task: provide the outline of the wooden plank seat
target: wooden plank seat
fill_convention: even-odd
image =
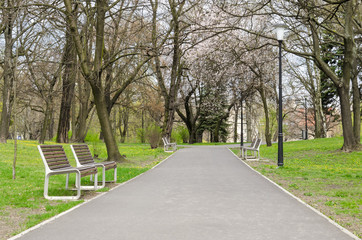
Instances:
[[[175,143],[170,143],[166,137],[162,137],[162,138],[164,145],[164,151],[167,152],[172,152],[177,150],[177,144]],[[172,151],[169,150],[171,147]]]
[[[93,186],[81,186],[81,178],[86,176],[93,175],[97,180],[97,175],[98,171],[94,166],[74,167],[71,166],[62,145],[38,145],[38,149],[42,158],[45,168],[44,198],[51,200],[77,200],[80,196],[81,190],[97,190],[97,182],[96,180]],[[69,179],[69,173],[75,173],[76,175],[75,185],[77,192],[77,196],[48,196],[49,178],[53,175],[66,174],[66,189],[68,189]]]
[[[252,147],[246,147],[242,148],[242,158],[246,160],[249,159],[259,160],[260,156],[259,148],[260,148],[261,143],[261,139],[257,139],[254,146]],[[248,151],[252,152],[253,154],[253,156],[252,157],[248,157]]]
[[[106,176],[105,171],[113,169],[114,171],[113,177],[113,181],[107,181],[110,182],[116,182],[117,180],[117,163],[114,161],[109,161],[97,163],[95,162],[93,157],[89,149],[88,145],[84,144],[79,144],[75,145],[71,145],[71,148],[77,164],[77,167],[89,166],[100,167],[102,168],[102,184],[98,187],[101,188],[105,187],[106,180]]]

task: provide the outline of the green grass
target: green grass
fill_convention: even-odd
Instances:
[[[35,225],[84,201],[83,199],[92,194],[92,191],[82,191],[82,195],[81,200],[69,202],[61,201],[51,201],[47,200],[43,197],[44,177],[44,166],[37,148],[37,142],[33,141],[18,141],[18,145],[16,169],[16,179],[12,180],[12,167],[14,156],[14,142],[9,140],[7,144],[0,144],[0,151],[1,155],[0,164],[0,227],[5,226],[9,228],[5,236],[0,235],[0,239],[4,239],[10,235],[17,233]],[[118,164],[117,177],[117,184],[126,181],[148,170],[160,161],[170,155],[169,153],[164,153],[163,148],[151,149],[148,144],[120,144],[119,147],[121,154],[126,156],[126,162]],[[49,195],[75,195],[75,191],[65,190],[65,175],[58,175],[50,177]],[[89,143],[90,150],[97,153],[101,161],[107,158],[106,149],[104,143]],[[72,165],[75,166],[74,158],[68,144],[64,144],[64,148]],[[87,177],[82,178],[82,184],[91,184],[90,179]],[[108,170],[106,174],[107,179],[112,179],[113,172]],[[74,183],[75,177],[73,173],[70,178],[70,184]],[[107,191],[108,187],[98,191],[101,192]],[[45,144],[54,144],[52,141]]]
[[[261,146],[260,150],[262,158],[271,160],[268,162],[248,162],[248,164],[280,185],[290,191],[351,231],[360,237],[362,236],[362,151],[356,152],[346,153],[339,150],[343,144],[343,138],[330,138],[326,139],[318,139],[305,141],[287,142],[283,144],[284,156],[284,168],[277,168],[277,143],[271,147]],[[232,150],[237,154],[237,149]]]

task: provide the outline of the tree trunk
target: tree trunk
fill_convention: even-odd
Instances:
[[[270,128],[270,122],[269,113],[266,96],[265,95],[265,90],[262,84],[261,85],[257,90],[259,91],[262,100],[264,113],[265,115],[265,134],[266,142],[267,146],[272,146],[272,142]]]
[[[164,136],[168,139],[170,140],[172,132],[173,124],[175,116],[175,101],[174,96],[170,96],[170,98],[174,98],[169,102],[168,106],[170,107],[166,108],[165,109],[165,118],[163,130],[164,132]]]
[[[107,109],[107,106],[103,93],[98,87],[92,86],[92,91],[94,96],[94,100],[97,112],[98,118],[99,120],[106,145],[108,156],[108,160],[111,161],[117,161],[124,160],[124,159],[120,154],[116,141],[114,137]]]
[[[251,117],[251,111],[252,113],[251,107],[251,103],[250,105],[249,101],[245,101],[246,103],[246,122],[247,130],[246,128],[247,132],[247,142],[251,142],[252,140],[252,134]]]
[[[129,116],[129,110],[127,109],[122,112],[122,113],[120,112],[119,122],[118,126],[120,134],[120,142],[123,143],[125,142],[128,130]],[[121,111],[121,109],[118,110]],[[122,127],[123,124],[123,129]]]
[[[325,130],[324,127],[324,120],[322,107],[321,98],[317,96],[315,96],[313,100],[314,110],[315,129],[315,138],[325,138],[326,136]]]
[[[203,131],[197,131],[196,134],[196,142],[200,142],[201,143],[203,139]]]
[[[354,117],[355,122],[352,125],[352,120],[350,107],[349,96],[349,81],[352,81],[353,95],[357,89],[354,83],[357,83],[357,79],[354,82],[354,78],[357,78],[357,54],[356,45],[354,41],[353,26],[353,1],[347,2],[345,7],[346,11],[345,16],[345,29],[344,44],[343,73],[343,81],[344,83],[342,87],[337,87],[340,97],[341,105],[342,121],[344,140],[345,140],[342,149],[346,151],[357,150],[360,146],[360,136],[360,104],[359,93],[353,96],[353,110],[355,110],[354,114],[359,114]]]
[[[49,103],[46,103],[46,110],[45,110],[43,123],[39,140],[39,144],[44,144],[46,138],[46,134],[49,128],[50,123],[51,119],[51,117],[53,109],[53,104],[51,100]]]
[[[191,132],[189,129],[189,144],[193,144],[196,143],[197,139],[196,138],[196,130],[192,129]]]
[[[315,138],[325,138],[326,136],[325,124],[323,110],[321,95],[321,81],[320,74],[316,74],[316,85],[317,85],[314,93],[312,96],[313,104],[314,108],[315,132]]]
[[[63,63],[65,67],[63,75],[63,86],[61,103],[59,120],[57,133],[57,137],[56,142],[59,143],[68,143],[69,141],[68,133],[70,129],[70,115],[74,93],[75,82],[77,65],[76,64],[76,53],[69,30],[68,30],[66,34],[66,45],[64,50],[65,52],[64,56]]]
[[[337,90],[340,98],[341,110],[342,125],[343,131],[344,143],[342,149],[342,150],[347,151],[352,151],[357,147],[357,143],[355,140],[353,133],[352,119],[351,114],[350,107],[349,94],[348,90],[343,87],[338,87]]]
[[[79,101],[80,99],[79,106],[79,111],[72,137],[72,138],[74,142],[83,143],[87,133],[87,120],[89,116],[89,114],[91,110],[89,107],[90,89],[89,85],[85,82],[84,87],[86,89],[82,89],[81,84],[79,84]]]
[[[4,32],[5,38],[4,61],[3,69],[4,73],[3,72],[4,78],[3,90],[2,103],[2,108],[0,126],[0,143],[6,143],[9,134],[9,130],[11,111],[11,95],[13,82],[14,72],[13,74],[12,51],[14,41],[12,36],[13,32],[13,27],[14,17],[12,13],[13,9],[9,5],[8,8],[4,9],[4,16],[5,28]]]
[[[215,128],[213,132],[213,137],[212,142],[218,143],[220,141],[219,137],[220,138],[219,136],[220,132],[220,125],[221,127],[222,120],[218,120]]]
[[[276,84],[273,89],[274,91],[276,103],[276,113],[280,112],[279,111],[279,99],[276,89]],[[278,138],[279,131],[277,127],[273,135],[273,141],[276,142]],[[279,122],[279,114],[276,114],[276,121]]]
[[[54,116],[53,112],[54,108],[52,107],[51,106],[51,110],[49,118],[48,134],[48,139],[51,140],[53,139],[54,135],[54,128],[55,126],[54,119],[53,115]]]
[[[353,128],[355,140],[357,145],[361,144],[360,143],[361,122],[361,99],[360,90],[358,87],[357,76],[354,76],[352,81],[353,97]]]
[[[145,115],[145,111],[146,110],[142,109],[142,114],[141,129],[142,129],[141,136],[141,143],[145,143],[145,118],[144,113]]]
[[[235,105],[234,110],[235,108],[234,121],[234,135],[233,142],[236,143],[238,139],[237,129],[238,123],[238,117],[239,111],[238,111],[239,109],[237,105]]]
[[[345,9],[346,9],[345,18],[345,34],[344,41],[345,49],[344,47],[345,56],[343,60],[343,78],[347,80],[351,80],[352,84],[352,89],[353,99],[352,97],[353,105],[353,134],[354,138],[353,149],[357,149],[361,148],[360,141],[361,115],[361,100],[359,88],[357,80],[358,76],[358,68],[357,70],[358,62],[358,56],[357,45],[355,41],[354,24],[354,20],[355,8],[358,8],[358,1],[347,1]]]

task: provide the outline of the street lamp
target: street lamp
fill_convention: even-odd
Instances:
[[[241,141],[240,143],[240,147],[243,147],[243,141],[244,143],[243,134],[243,100],[241,97],[240,102],[240,108],[241,114],[240,112],[241,126],[241,134],[240,138],[241,137],[240,141]]]
[[[282,116],[282,43],[284,39],[284,34],[285,26],[283,25],[277,25],[275,26],[275,30],[277,37],[277,38],[279,45],[279,108],[278,129],[278,166],[282,167],[284,165],[283,160],[283,140],[282,121],[283,121]]]

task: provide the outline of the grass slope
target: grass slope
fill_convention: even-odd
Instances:
[[[362,237],[362,151],[357,152],[347,153],[338,150],[343,144],[343,138],[330,138],[326,139],[318,139],[305,141],[287,142],[283,144],[284,156],[284,168],[277,168],[277,143],[271,147],[261,146],[260,151],[263,158],[270,161],[247,162],[252,167],[303,200],[360,237]],[[238,149],[232,149],[237,155]]]
[[[33,226],[57,214],[67,210],[85,200],[98,194],[93,191],[82,191],[81,200],[68,202],[62,201],[48,201],[43,197],[44,177],[45,175],[44,166],[37,148],[37,142],[33,141],[19,141],[18,146],[16,170],[16,179],[12,180],[12,165],[14,157],[14,145],[11,140],[6,144],[0,144],[0,154],[1,152],[0,164],[0,239],[5,239],[13,235]],[[148,170],[160,161],[171,154],[163,153],[163,149],[150,149],[149,145],[141,144],[120,144],[119,148],[122,155],[126,155],[127,161],[118,165],[117,178],[119,183],[126,181]],[[50,177],[49,195],[75,195],[75,191],[65,191],[65,175],[58,175]],[[101,160],[106,159],[106,146],[102,143],[89,143],[90,150],[98,155]],[[68,143],[63,146],[72,165],[75,166],[75,161]],[[99,192],[107,191],[116,184],[107,184],[105,189],[99,190]],[[82,179],[82,184],[91,184],[88,176]],[[113,172],[107,171],[107,179],[112,179]],[[71,173],[70,184],[74,183],[75,175]],[[54,144],[52,141],[45,144]]]

